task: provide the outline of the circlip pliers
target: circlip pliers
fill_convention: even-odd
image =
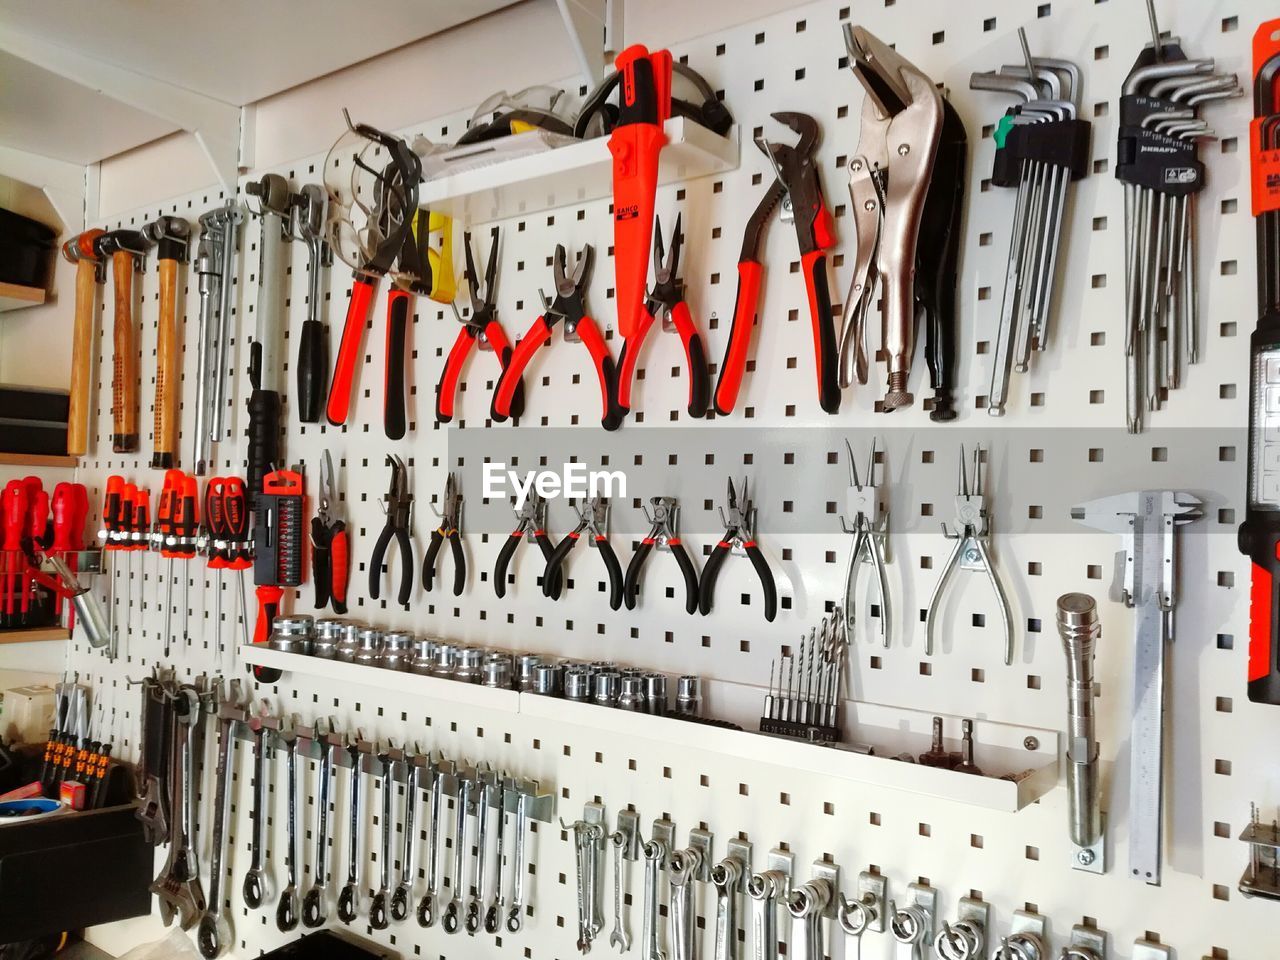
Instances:
[[[763,271],[761,252],[764,231],[770,221],[774,208],[783,203],[782,218],[794,220],[813,329],[819,401],[825,413],[838,413],[841,395],[838,379],[837,341],[824,252],[835,244],[834,221],[823,196],[816,161],[819,132],[818,122],[806,113],[780,112],[771,115],[800,136],[796,145],[784,145],[757,138],[756,145],[767,156],[777,175],[748,221],[739,258],[737,292],[730,334],[714,395],[715,409],[719,415],[728,415],[735,406],[746,364],[756,319]]]
[[[628,610],[635,609],[640,581],[646,560],[655,547],[671,552],[675,558],[683,576],[686,588],[685,612],[692,614],[698,609],[698,577],[690,557],[677,534],[679,507],[676,497],[659,496],[650,498],[651,511],[648,507],[642,507],[651,526],[650,532],[635,549],[628,566],[624,581],[624,599]]]
[[[558,571],[552,571],[549,565],[553,554],[553,548],[546,532],[547,500],[531,489],[523,504],[515,511],[517,525],[499,551],[493,575],[494,592],[499,599],[506,595],[508,568],[521,541],[526,539],[537,544],[547,565],[544,576],[553,579],[543,581],[543,593],[557,600],[561,594],[562,583]]]
[[[459,489],[455,474],[451,472],[447,477],[441,508],[432,507],[441,519],[440,525],[431,533],[431,540],[425,556],[422,571],[423,590],[431,591],[434,583],[437,558],[445,541],[449,542],[454,564],[453,596],[459,596],[464,592],[467,574],[465,554],[461,542],[462,516],[464,499]]]
[[[590,244],[584,247],[572,275],[566,273],[566,251],[564,245],[557,245],[553,262],[553,274],[556,296],[550,303],[542,293],[544,309],[515,347],[510,362],[503,370],[495,390],[491,406],[491,418],[502,423],[512,415],[515,394],[525,369],[537,348],[549,340],[556,324],[562,322],[566,341],[580,340],[588,350],[599,381],[602,399],[602,426],[611,431],[621,424],[622,416],[615,403],[616,372],[613,359],[600,329],[586,311],[584,299],[594,257],[594,249]]]
[[[609,541],[607,532],[609,509],[608,499],[601,497],[591,497],[584,500],[580,506],[576,502],[570,501],[580,516],[576,527],[559,542],[548,559],[546,571],[543,576],[543,591],[546,596],[559,600],[558,587],[553,595],[552,586],[560,583],[563,565],[572,549],[585,532],[589,548],[598,549],[609,576],[609,601],[611,610],[619,610],[623,600],[623,576],[618,558]]]
[[[887,578],[885,549],[889,520],[889,510],[883,506],[875,485],[876,444],[872,443],[865,475],[860,478],[851,444],[846,439],[849,479],[845,502],[845,513],[840,519],[843,532],[854,536],[854,543],[850,553],[846,573],[843,607],[843,618],[849,638],[853,639],[857,613],[857,590],[858,572],[863,562],[870,562],[876,574],[875,584],[879,600],[879,630],[884,647],[889,647],[890,601]]]
[[[656,222],[653,238],[654,284],[646,296],[646,312],[640,316],[641,325],[634,334],[624,342],[618,365],[617,404],[623,416],[630,411],[632,385],[642,343],[653,320],[660,318],[664,330],[674,329],[680,337],[684,350],[688,372],[688,414],[699,419],[705,416],[708,408],[710,387],[706,349],[684,297],[684,281],[677,275],[682,244],[682,216],[678,213],[669,253],[665,257],[660,218]]]
[[[739,491],[735,487],[731,477],[727,483],[727,513],[724,507],[718,508],[726,531],[712,551],[703,568],[699,588],[699,609],[704,616],[712,610],[715,587],[720,569],[731,552],[741,550],[749,558],[761,583],[766,621],[773,622],[777,612],[777,590],[772,572],[755,538],[756,510],[748,493],[748,481],[744,478]]]
[[[400,553],[400,585],[396,601],[403,606],[409,603],[413,590],[414,557],[411,533],[413,496],[408,482],[408,469],[400,457],[388,454],[385,461],[392,471],[387,496],[382,500],[386,522],[376,542],[369,564],[369,594],[372,599],[379,599],[383,561],[391,539],[395,537]]]
[[[496,271],[500,229],[496,226],[491,229],[491,243],[482,289],[473,257],[470,231],[464,233],[465,273],[470,293],[471,313],[465,320],[453,306],[455,315],[462,325],[448,356],[437,390],[436,409],[437,422],[449,423],[454,415],[459,382],[473,347],[494,351],[501,367],[505,369],[512,357],[512,347],[496,315]],[[522,380],[518,380],[510,404],[510,415],[517,418],[523,413],[524,393]]]
[[[350,543],[345,521],[340,517],[331,453],[327,449],[322,457],[319,481],[317,512],[311,523],[312,568],[315,591],[315,609],[322,609],[332,603],[333,611],[339,615],[347,613],[348,582],[350,569]]]

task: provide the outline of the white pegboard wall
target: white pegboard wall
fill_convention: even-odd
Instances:
[[[1199,205],[1204,359],[1151,423],[1169,434],[1124,435],[1122,213],[1112,169],[1119,86],[1147,32],[1143,4],[1130,1],[956,5],[903,1],[855,7],[821,2],[675,46],[723,95],[744,134],[740,169],[658,191],[664,228],[683,211],[686,294],[714,364],[724,354],[742,227],[772,174],[752,135],[784,136],[768,113],[798,108],[820,119],[822,176],[841,240],[832,258],[833,298],[843,299],[853,241],[843,162],[856,146],[862,91],[847,70],[839,22],[851,16],[947,86],[969,134],[970,154],[961,260],[958,401],[960,424],[933,428],[921,403],[888,419],[872,412],[884,379],[847,393],[840,417],[822,416],[815,403],[810,338],[792,228],[774,221],[764,251],[767,274],[753,361],[734,417],[690,424],[679,342],[654,328],[636,386],[636,413],[617,436],[601,437],[596,386],[582,347],[555,339],[526,372],[528,412],[519,428],[486,423],[497,366],[491,354],[471,358],[454,426],[434,425],[434,386],[457,327],[449,307],[418,299],[410,335],[410,436],[394,445],[381,435],[382,297],[374,304],[351,426],[299,425],[287,399],[287,460],[305,462],[314,481],[322,448],[334,451],[353,537],[352,617],[468,641],[762,684],[781,643],[794,643],[841,592],[849,539],[839,532],[846,432],[862,457],[875,434],[885,448],[892,521],[893,645],[882,650],[870,630],[858,636],[849,683],[856,698],[1060,729],[1064,720],[1064,666],[1052,622],[1056,596],[1076,588],[1098,595],[1104,620],[1099,731],[1108,777],[1112,871],[1099,878],[1070,871],[1062,790],[1013,817],[801,774],[541,720],[499,721],[475,708],[432,706],[293,676],[260,693],[284,710],[510,767],[553,785],[567,820],[589,799],[675,820],[679,836],[703,822],[722,839],[743,832],[761,851],[786,842],[803,865],[827,853],[852,873],[874,862],[897,889],[923,875],[941,890],[944,917],[972,889],[994,904],[997,929],[1027,902],[1051,917],[1055,945],[1085,915],[1113,934],[1116,955],[1149,929],[1186,956],[1265,957],[1274,905],[1243,900],[1234,889],[1248,851],[1236,838],[1254,800],[1269,812],[1280,799],[1260,735],[1273,717],[1244,698],[1247,565],[1233,542],[1243,480],[1248,321],[1253,311],[1253,226],[1247,212],[1243,100],[1206,111],[1223,140],[1203,147],[1210,178]],[[680,607],[681,581],[669,557],[651,558],[638,611],[612,613],[596,588],[603,567],[581,546],[568,561],[573,588],[558,605],[541,597],[528,545],[517,554],[514,586],[497,601],[490,576],[511,515],[467,488],[469,589],[463,597],[416,592],[410,611],[368,599],[364,561],[383,522],[384,454],[394,451],[413,463],[416,559],[420,565],[447,468],[472,476],[479,457],[505,458],[520,450],[521,468],[574,456],[593,464],[609,449],[611,466],[665,469],[663,489],[635,488],[614,505],[613,542],[624,568],[642,521],[636,500],[677,493],[697,566],[719,532],[715,509],[727,473],[752,475],[762,536],[790,587],[775,625],[735,598],[757,589],[748,563],[726,564],[711,617],[687,618]],[[1093,119],[1093,175],[1073,186],[1051,348],[1013,381],[1009,415],[997,422],[983,411],[1014,193],[986,187],[993,149],[986,134],[1007,104],[967,88],[969,73],[1019,61],[1016,27],[1023,25],[1034,54],[1072,59],[1084,69],[1083,114]],[[1125,878],[1130,618],[1105,596],[1116,539],[1072,528],[1062,506],[1140,486],[1191,488],[1208,500],[1205,518],[1184,531],[1178,640],[1171,654],[1171,799],[1164,887],[1153,890]],[[919,615],[947,549],[936,524],[949,518],[959,445],[988,444],[998,563],[1012,597],[1018,643],[1014,667],[1001,664],[998,621],[984,582],[962,577],[946,606],[951,627],[935,657],[925,658]],[[607,200],[503,221],[498,314],[512,340],[530,326],[556,243],[598,249],[588,303],[617,355]],[[131,742],[137,715],[123,685],[160,657],[165,561],[132,558],[134,621],[125,659],[110,666],[76,637],[71,667],[92,674]],[[536,918],[515,941],[533,957],[567,957],[574,952],[573,849],[540,836]],[[1162,26],[1183,37],[1187,49],[1243,76],[1256,9],[1227,0],[1160,7]],[[228,439],[217,448],[217,473],[243,472],[246,343],[254,328],[258,223],[243,225]],[[110,307],[103,308],[97,440],[80,473],[97,508],[105,476],[118,471],[158,492],[161,474],[147,470],[149,438],[136,458],[110,454]],[[247,860],[248,769],[241,758],[228,891],[244,955],[278,946],[273,908],[245,916],[238,892]],[[216,574],[191,566],[191,650],[174,650],[182,672],[214,668]],[[153,260],[142,280],[142,424],[150,430],[158,289]],[[187,267],[182,460],[189,467],[197,282]],[[194,219],[224,199],[204,190],[100,225],[139,225],[168,212]],[[398,950],[467,956],[473,945],[411,926],[392,926]],[[344,318],[349,271],[339,263],[329,274],[326,311],[333,348]],[[305,314],[306,251],[293,249],[289,325],[296,332]],[[322,179],[320,155],[275,169],[297,185]],[[449,140],[467,119],[456,114],[401,132]],[[224,582],[222,640],[234,643],[235,580]],[[563,536],[572,518],[565,504],[552,504],[551,535]],[[640,869],[632,869],[632,930],[639,935]],[[274,851],[283,848],[283,799],[276,790]],[[866,938],[868,957],[889,956],[885,938]],[[911,389],[924,398],[924,358],[917,358]],[[337,886],[343,834],[339,829],[331,862]],[[309,584],[294,609],[310,612]]]

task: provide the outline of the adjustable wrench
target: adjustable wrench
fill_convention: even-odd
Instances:
[[[182,929],[188,929],[207,909],[200,878],[198,863],[193,845],[195,788],[194,766],[195,744],[201,717],[200,691],[192,687],[185,686],[179,689],[175,706],[175,725],[182,728],[174,732],[174,750],[178,755],[174,763],[172,799],[174,827],[170,840],[170,851],[165,867],[150,889],[157,895],[162,920],[167,927],[176,916]]]
[[[467,813],[472,800],[473,780],[476,774],[474,769],[468,769],[458,775],[456,781],[454,851],[453,873],[451,880],[451,900],[447,903],[442,920],[442,926],[447,933],[454,934],[459,930],[464,882]]]
[[[614,869],[613,926],[609,942],[611,946],[617,946],[620,953],[628,952],[631,946],[632,938],[623,918],[623,904],[625,896],[625,878],[624,855],[628,837],[620,830],[610,835],[610,841],[614,851]]]
[[[423,769],[429,765],[429,758],[418,753],[415,747],[415,755],[405,757],[403,763],[407,766],[403,837],[400,872],[400,878],[390,902],[390,913],[393,920],[405,921],[409,914],[409,905],[413,892],[413,885],[416,878],[416,855],[417,851],[416,814],[421,788],[421,777]]]
[[[490,770],[477,771],[478,780],[475,788],[477,809],[476,816],[476,834],[475,843],[471,850],[472,867],[471,872],[472,886],[467,898],[464,925],[468,935],[475,935],[481,926],[480,904],[484,901],[487,887],[488,857],[488,840],[490,811],[496,784],[496,775]]]
[[[296,716],[288,733],[281,729],[280,736],[287,748],[287,839],[288,847],[286,852],[287,884],[281,892],[276,914],[277,928],[282,932],[289,932],[297,927],[299,920],[299,899],[297,881],[298,852],[297,805],[298,796],[297,757],[298,738]]]
[[[743,875],[743,862],[735,857],[728,857],[712,867],[710,876],[716,890],[717,900],[715,930],[715,960],[739,960],[740,954],[738,938],[739,885]]]
[[[669,860],[670,876],[669,880],[671,889],[669,911],[670,916],[673,960],[696,960],[696,919],[695,886],[702,864],[702,853],[694,847],[672,852]]]
[[[776,870],[769,870],[751,875],[748,885],[748,895],[751,899],[752,917],[752,960],[778,960],[778,941],[776,924],[777,898],[786,888],[789,882],[786,874]]]
[[[793,957],[797,960],[823,960],[825,953],[822,921],[832,898],[832,888],[830,882],[823,878],[815,878],[794,889],[786,904],[792,917],[792,930],[788,950],[788,958]]]
[[[197,930],[197,945],[204,960],[214,960],[228,947],[231,937],[230,925],[222,909],[222,892],[224,844],[228,809],[228,787],[231,777],[236,723],[244,720],[244,711],[241,705],[241,684],[239,680],[231,680],[230,697],[221,703],[219,709],[219,735],[213,819],[213,835],[210,874],[209,898]]]
[[[337,911],[339,919],[348,925],[356,919],[359,901],[359,861],[361,814],[361,784],[362,778],[360,745],[363,741],[362,733],[357,730],[355,739],[349,742],[346,748],[351,768],[349,794],[348,868],[347,881],[339,895]]]
[[[644,905],[642,928],[642,938],[644,942],[643,960],[666,960],[666,953],[662,950],[659,926],[659,906],[658,875],[667,855],[666,845],[662,840],[652,839],[643,844],[643,852],[645,860]]]
[[[249,721],[254,740],[253,752],[254,806],[252,815],[251,864],[243,882],[242,895],[245,904],[251,909],[258,909],[270,895],[270,878],[263,868],[266,857],[266,824],[269,799],[268,787],[267,742],[271,729],[270,706],[264,698],[259,704],[259,713]]]
[[[380,820],[381,843],[379,852],[380,870],[380,885],[371,902],[369,916],[370,925],[377,930],[386,929],[389,924],[387,908],[392,878],[392,841],[394,833],[393,796],[394,788],[392,778],[393,769],[392,756],[393,745],[388,740],[388,750],[378,754],[382,785],[381,789],[382,805]]]
[[[447,793],[456,791],[456,775],[454,762],[442,759],[434,764],[429,817],[430,836],[429,840],[426,885],[427,889],[417,907],[417,919],[420,927],[429,928],[434,924],[440,884],[443,876],[443,830],[445,825],[443,802],[443,796]]]
[[[522,928],[524,913],[524,880],[528,867],[525,859],[529,793],[522,789],[516,802],[516,814],[515,829],[516,835],[514,857],[514,876],[512,890],[512,901],[508,910],[506,920],[506,928],[509,933],[518,933]]]
[[[331,718],[328,734],[322,739],[318,722],[315,731],[315,741],[323,743],[319,779],[319,795],[317,799],[316,843],[312,885],[304,897],[302,907],[302,921],[305,927],[312,929],[323,926],[328,919],[324,909],[326,886],[328,882],[328,849],[331,836],[329,810],[336,756],[343,745],[342,735],[335,730]]]

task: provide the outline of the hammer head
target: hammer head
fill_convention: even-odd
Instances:
[[[117,253],[127,253],[134,256],[137,267],[141,269],[142,261],[150,245],[146,237],[141,231],[121,229],[106,232],[95,240],[95,250],[100,257],[109,257]]]
[[[158,246],[157,255],[159,259],[185,262],[191,231],[190,225],[185,219],[172,216],[163,216],[143,226],[143,231],[148,241]]]
[[[96,242],[106,231],[95,228],[74,236],[65,242],[62,247],[62,254],[67,261],[73,263],[78,263],[83,260],[90,261],[97,261],[101,259],[95,248]]]

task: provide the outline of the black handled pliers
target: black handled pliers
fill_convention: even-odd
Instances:
[[[619,561],[609,541],[607,532],[609,509],[608,499],[601,497],[591,497],[582,502],[581,506],[575,501],[570,501],[579,514],[579,521],[575,529],[562,539],[548,558],[546,570],[543,576],[543,590],[545,595],[557,600],[562,576],[562,567],[568,555],[584,533],[588,535],[588,546],[599,551],[607,570],[609,578],[610,608],[614,610],[620,609],[623,598],[623,577]]]
[[[312,563],[313,580],[315,588],[315,609],[322,609],[331,603],[335,613],[341,615],[347,613],[347,601],[350,555],[350,539],[338,502],[331,453],[327,449],[323,455],[320,472],[317,512],[311,523]]]
[[[531,489],[522,505],[514,511],[518,523],[500,550],[496,562],[493,581],[495,594],[500,598],[505,597],[508,568],[521,541],[526,540],[537,544],[546,564],[550,563],[553,553],[553,549],[546,531],[547,501]],[[553,580],[543,580],[543,593],[557,600],[563,587],[559,573],[555,572]],[[547,565],[544,577],[552,575],[551,566]]]
[[[431,591],[434,583],[437,557],[445,540],[449,541],[454,563],[454,577],[453,596],[460,596],[464,591],[467,573],[465,555],[461,541],[463,501],[455,474],[451,471],[448,475],[440,509],[432,507],[441,519],[440,525],[431,533],[431,541],[426,553],[422,573],[423,590]]]
[[[643,507],[647,520],[651,523],[651,530],[636,548],[629,563],[624,582],[624,599],[628,609],[635,609],[640,580],[644,564],[654,547],[671,552],[678,563],[686,585],[686,613],[693,614],[698,608],[698,576],[688,553],[683,546],[677,533],[679,509],[678,500],[673,497],[659,496],[650,499],[652,510]]]
[[[400,586],[396,601],[402,605],[407,605],[412,595],[414,560],[411,532],[413,496],[410,490],[408,479],[408,469],[400,457],[387,454],[386,461],[392,472],[387,494],[383,501],[383,509],[387,520],[376,542],[369,564],[369,593],[371,598],[377,600],[380,595],[380,583],[385,555],[393,535],[397,543],[401,555],[400,574]]]
[[[714,548],[703,569],[699,590],[700,611],[705,616],[712,608],[715,585],[720,569],[730,552],[744,553],[750,560],[760,581],[763,594],[765,619],[772,623],[777,612],[777,594],[775,581],[771,570],[755,539],[755,526],[756,510],[749,496],[747,480],[743,480],[740,491],[736,489],[730,477],[727,490],[728,510],[719,508],[722,521],[726,527],[724,535]]]

